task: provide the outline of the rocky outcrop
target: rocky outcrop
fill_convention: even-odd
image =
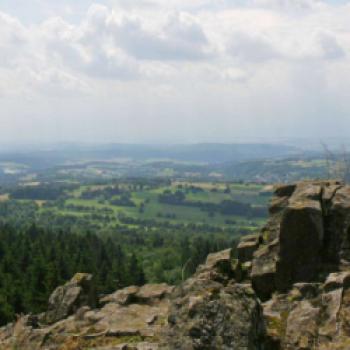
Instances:
[[[236,283],[234,279],[235,274],[230,255],[230,250],[209,255],[205,265],[200,267],[195,275],[178,288],[173,294],[170,312],[168,318],[169,325],[165,329],[162,349],[201,349],[205,350],[216,349],[260,349],[264,333],[264,326],[261,306],[254,292],[249,284]]]
[[[216,349],[231,350],[345,350],[350,349],[350,188],[336,181],[323,182],[319,181],[277,186],[269,209],[270,217],[265,226],[256,234],[243,237],[237,248],[237,258],[233,258],[231,249],[209,255],[205,263],[199,267],[194,275],[179,286],[174,287],[163,284],[151,284],[141,287],[131,286],[100,298],[97,308],[94,304],[93,282],[90,275],[78,274],[67,284],[56,289],[50,298],[48,311],[42,315],[36,316],[31,315],[19,317],[17,321],[0,329],[0,350],[21,349],[69,350],[80,349],[113,350],[174,350]]]
[[[261,236],[262,242],[253,254],[252,265],[252,282],[255,290],[261,299],[268,299],[274,291],[287,292],[295,282],[310,282],[318,279],[322,273],[327,273],[338,269],[342,262],[341,258],[346,257],[348,246],[347,231],[349,216],[348,196],[343,196],[344,189],[348,194],[348,188],[342,186],[336,182],[320,182],[316,183],[304,182],[297,185],[280,186],[276,190],[276,197],[272,202],[270,211],[271,216],[267,224],[262,231]]]
[[[75,313],[80,307],[85,306],[96,307],[97,297],[94,289],[94,285],[92,281],[93,277],[91,274],[81,273],[77,273],[69,282],[62,286],[57,287],[55,291],[50,296],[48,304],[48,310],[44,314],[40,316],[40,321],[43,323],[51,324],[59,321]]]
[[[94,349],[99,350],[151,350],[158,349],[158,341],[162,327],[166,324],[170,302],[169,295],[172,291],[173,287],[163,284],[154,284],[141,287],[133,286],[120,290],[113,294],[103,297],[100,301],[102,307],[94,309],[86,305],[82,306],[73,314],[52,324],[41,324],[36,317],[35,325],[31,320],[32,316],[25,316],[20,318],[15,322],[0,330],[0,350],[6,350],[14,349],[21,350],[35,349],[52,350]],[[51,301],[56,294],[60,287],[50,296]],[[70,282],[61,288],[66,288]]]
[[[265,346],[272,349],[350,349],[350,328],[346,325],[350,324],[348,304],[350,265],[349,243],[350,235],[350,187],[335,182],[303,182],[297,184],[277,187],[270,208],[270,218],[259,234],[260,238],[259,246],[253,251],[251,261],[252,267],[251,280],[254,291],[262,302],[264,320],[266,329]]]

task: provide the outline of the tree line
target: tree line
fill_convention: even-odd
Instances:
[[[68,232],[52,232],[33,225],[21,233],[8,226],[0,226],[0,325],[14,319],[15,314],[22,313],[38,313],[46,309],[48,297],[57,286],[66,282],[77,272],[88,272],[94,275],[99,293],[108,293],[129,285],[141,285],[145,283],[145,278],[143,270],[135,254],[126,254],[122,247],[111,239],[104,240],[91,233],[79,235]]]

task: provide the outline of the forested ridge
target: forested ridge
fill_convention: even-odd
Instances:
[[[147,282],[141,262],[135,251],[121,245],[120,240],[113,237],[103,238],[90,232],[83,235],[70,232],[56,231],[41,228],[33,224],[29,228],[20,230],[8,225],[0,225],[0,324],[4,324],[14,319],[16,314],[23,313],[38,313],[45,310],[50,293],[59,285],[65,283],[77,272],[88,272],[94,275],[98,294],[109,293],[129,285],[141,285]],[[186,276],[194,271],[195,267],[202,262],[209,252],[222,248],[213,240],[200,238],[192,241],[177,237],[178,244],[173,246],[174,254],[178,254],[178,259],[173,259],[170,254],[168,259],[161,259],[154,261],[159,271],[159,276],[150,276],[153,281],[161,281],[164,277],[163,273],[171,265],[178,264],[178,271],[187,262]],[[153,243],[163,245],[163,238],[159,236],[158,241]]]
[[[33,225],[25,231],[19,233],[7,225],[0,228],[0,322],[4,323],[13,319],[15,313],[26,312],[37,313],[45,309],[48,297],[54,288],[68,280],[77,272],[90,272],[94,274],[98,292],[103,293],[110,292],[118,288],[133,284],[140,285],[145,282],[144,274],[134,254],[126,255],[122,248],[111,239],[104,240],[93,234],[79,235],[61,232],[52,232],[41,229]]]

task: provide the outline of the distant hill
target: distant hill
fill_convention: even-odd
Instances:
[[[28,147],[18,148],[14,151],[7,150],[0,153],[0,162],[8,161],[17,162],[40,168],[49,166],[58,165],[68,161],[87,160],[105,160],[115,158],[126,158],[138,160],[159,159],[163,159],[206,163],[213,164],[224,162],[235,162],[260,159],[285,157],[293,155],[300,154],[301,150],[292,146],[273,144],[238,144],[203,143],[199,144],[159,145],[131,144],[82,145],[60,145],[43,148],[37,147]]]

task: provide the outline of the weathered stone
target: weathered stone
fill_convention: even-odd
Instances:
[[[350,286],[350,271],[344,271],[346,272],[341,272],[333,273],[329,274],[325,282],[324,287],[324,291],[327,292],[340,288],[349,288]]]
[[[290,203],[283,216],[281,222],[279,246],[280,244],[279,257],[277,265],[276,286],[279,291],[285,291],[289,289],[294,282],[307,282],[316,280],[320,265],[320,253],[322,248],[323,238],[323,223],[321,207],[319,201],[307,201]]]
[[[232,271],[232,261],[231,257],[232,249],[226,249],[226,250],[215,253],[209,254],[204,265],[199,266],[199,270],[203,271],[206,270],[217,270],[224,273],[230,274]]]
[[[276,290],[284,292],[291,288],[294,282],[308,282],[317,280],[321,267],[321,254],[324,242],[324,221],[322,203],[323,186],[321,182],[315,185],[307,182],[290,187],[281,187],[278,193],[281,196],[289,195],[288,201],[283,201],[283,206],[271,217],[262,234],[266,243],[260,246],[254,254],[251,277],[253,285],[259,296],[264,299],[269,298],[272,292]]]
[[[289,350],[304,349],[314,349],[315,347],[318,331],[318,320],[320,309],[312,306],[312,304],[308,301],[301,301],[296,307],[295,309],[291,311],[287,319],[287,325],[285,337],[284,345],[283,349]]]
[[[241,263],[244,263],[248,261],[251,261],[253,257],[253,254],[257,249],[261,243],[261,240],[259,235],[251,235],[243,238],[239,244],[238,243],[237,250],[238,258]]]
[[[260,247],[260,249],[254,253],[254,258],[252,264],[251,278],[253,287],[259,297],[264,300],[268,299],[271,295],[276,289],[276,284],[275,280],[276,272],[276,262],[278,258],[278,241],[276,240],[265,246]]]
[[[286,207],[288,203],[289,197],[276,197],[271,200],[269,208],[269,213],[271,214],[275,214],[281,211]]]
[[[224,287],[224,285],[218,293],[210,293],[210,285],[209,281],[203,291],[203,299],[196,300],[196,312],[188,313],[189,299],[193,298],[192,292],[185,289],[184,294],[181,298],[182,304],[178,307],[171,310],[173,320],[161,349],[201,349],[205,350],[214,349],[259,349],[263,340],[264,328],[262,320],[262,311],[253,291],[248,285],[234,284]]]
[[[137,345],[136,349],[139,350],[158,350],[158,344],[154,343],[143,342],[138,344]]]
[[[81,307],[86,305],[92,307],[96,307],[96,296],[91,274],[78,273],[67,283],[63,286],[59,286],[51,295],[49,299],[48,308],[47,312],[43,316],[42,322],[45,322],[49,324],[54,323],[76,312]]]
[[[108,303],[117,303],[121,305],[126,305],[131,302],[135,299],[136,294],[139,290],[139,287],[135,286],[130,286],[123,289],[119,290],[118,289],[115,293],[102,297],[100,300],[100,305],[104,305]]]
[[[141,287],[139,289],[135,295],[135,296],[139,302],[151,302],[155,299],[161,299],[165,296],[171,293],[174,287],[164,283],[162,284],[148,284]]]
[[[319,294],[319,290],[320,284],[318,283],[306,283],[302,282],[304,283],[294,283],[293,288],[290,293],[293,293],[294,290],[294,295],[299,295],[301,299],[310,299],[314,298]]]
[[[289,185],[284,185],[276,186],[275,191],[275,195],[279,197],[289,197],[292,195],[296,188],[296,185],[294,184],[287,184]]]
[[[326,214],[324,223],[325,225],[324,256],[327,261],[334,264],[333,265],[330,270],[334,270],[336,266],[343,263],[343,261],[347,269],[350,261],[350,229],[349,231],[350,223],[350,186],[338,188],[333,197],[330,203],[327,204],[326,209]]]
[[[339,314],[341,306],[342,300],[343,291],[341,288],[334,290],[323,295],[322,296],[322,303],[324,308],[318,332],[320,338],[324,337],[325,340],[330,339],[336,336],[339,330],[338,329]]]

